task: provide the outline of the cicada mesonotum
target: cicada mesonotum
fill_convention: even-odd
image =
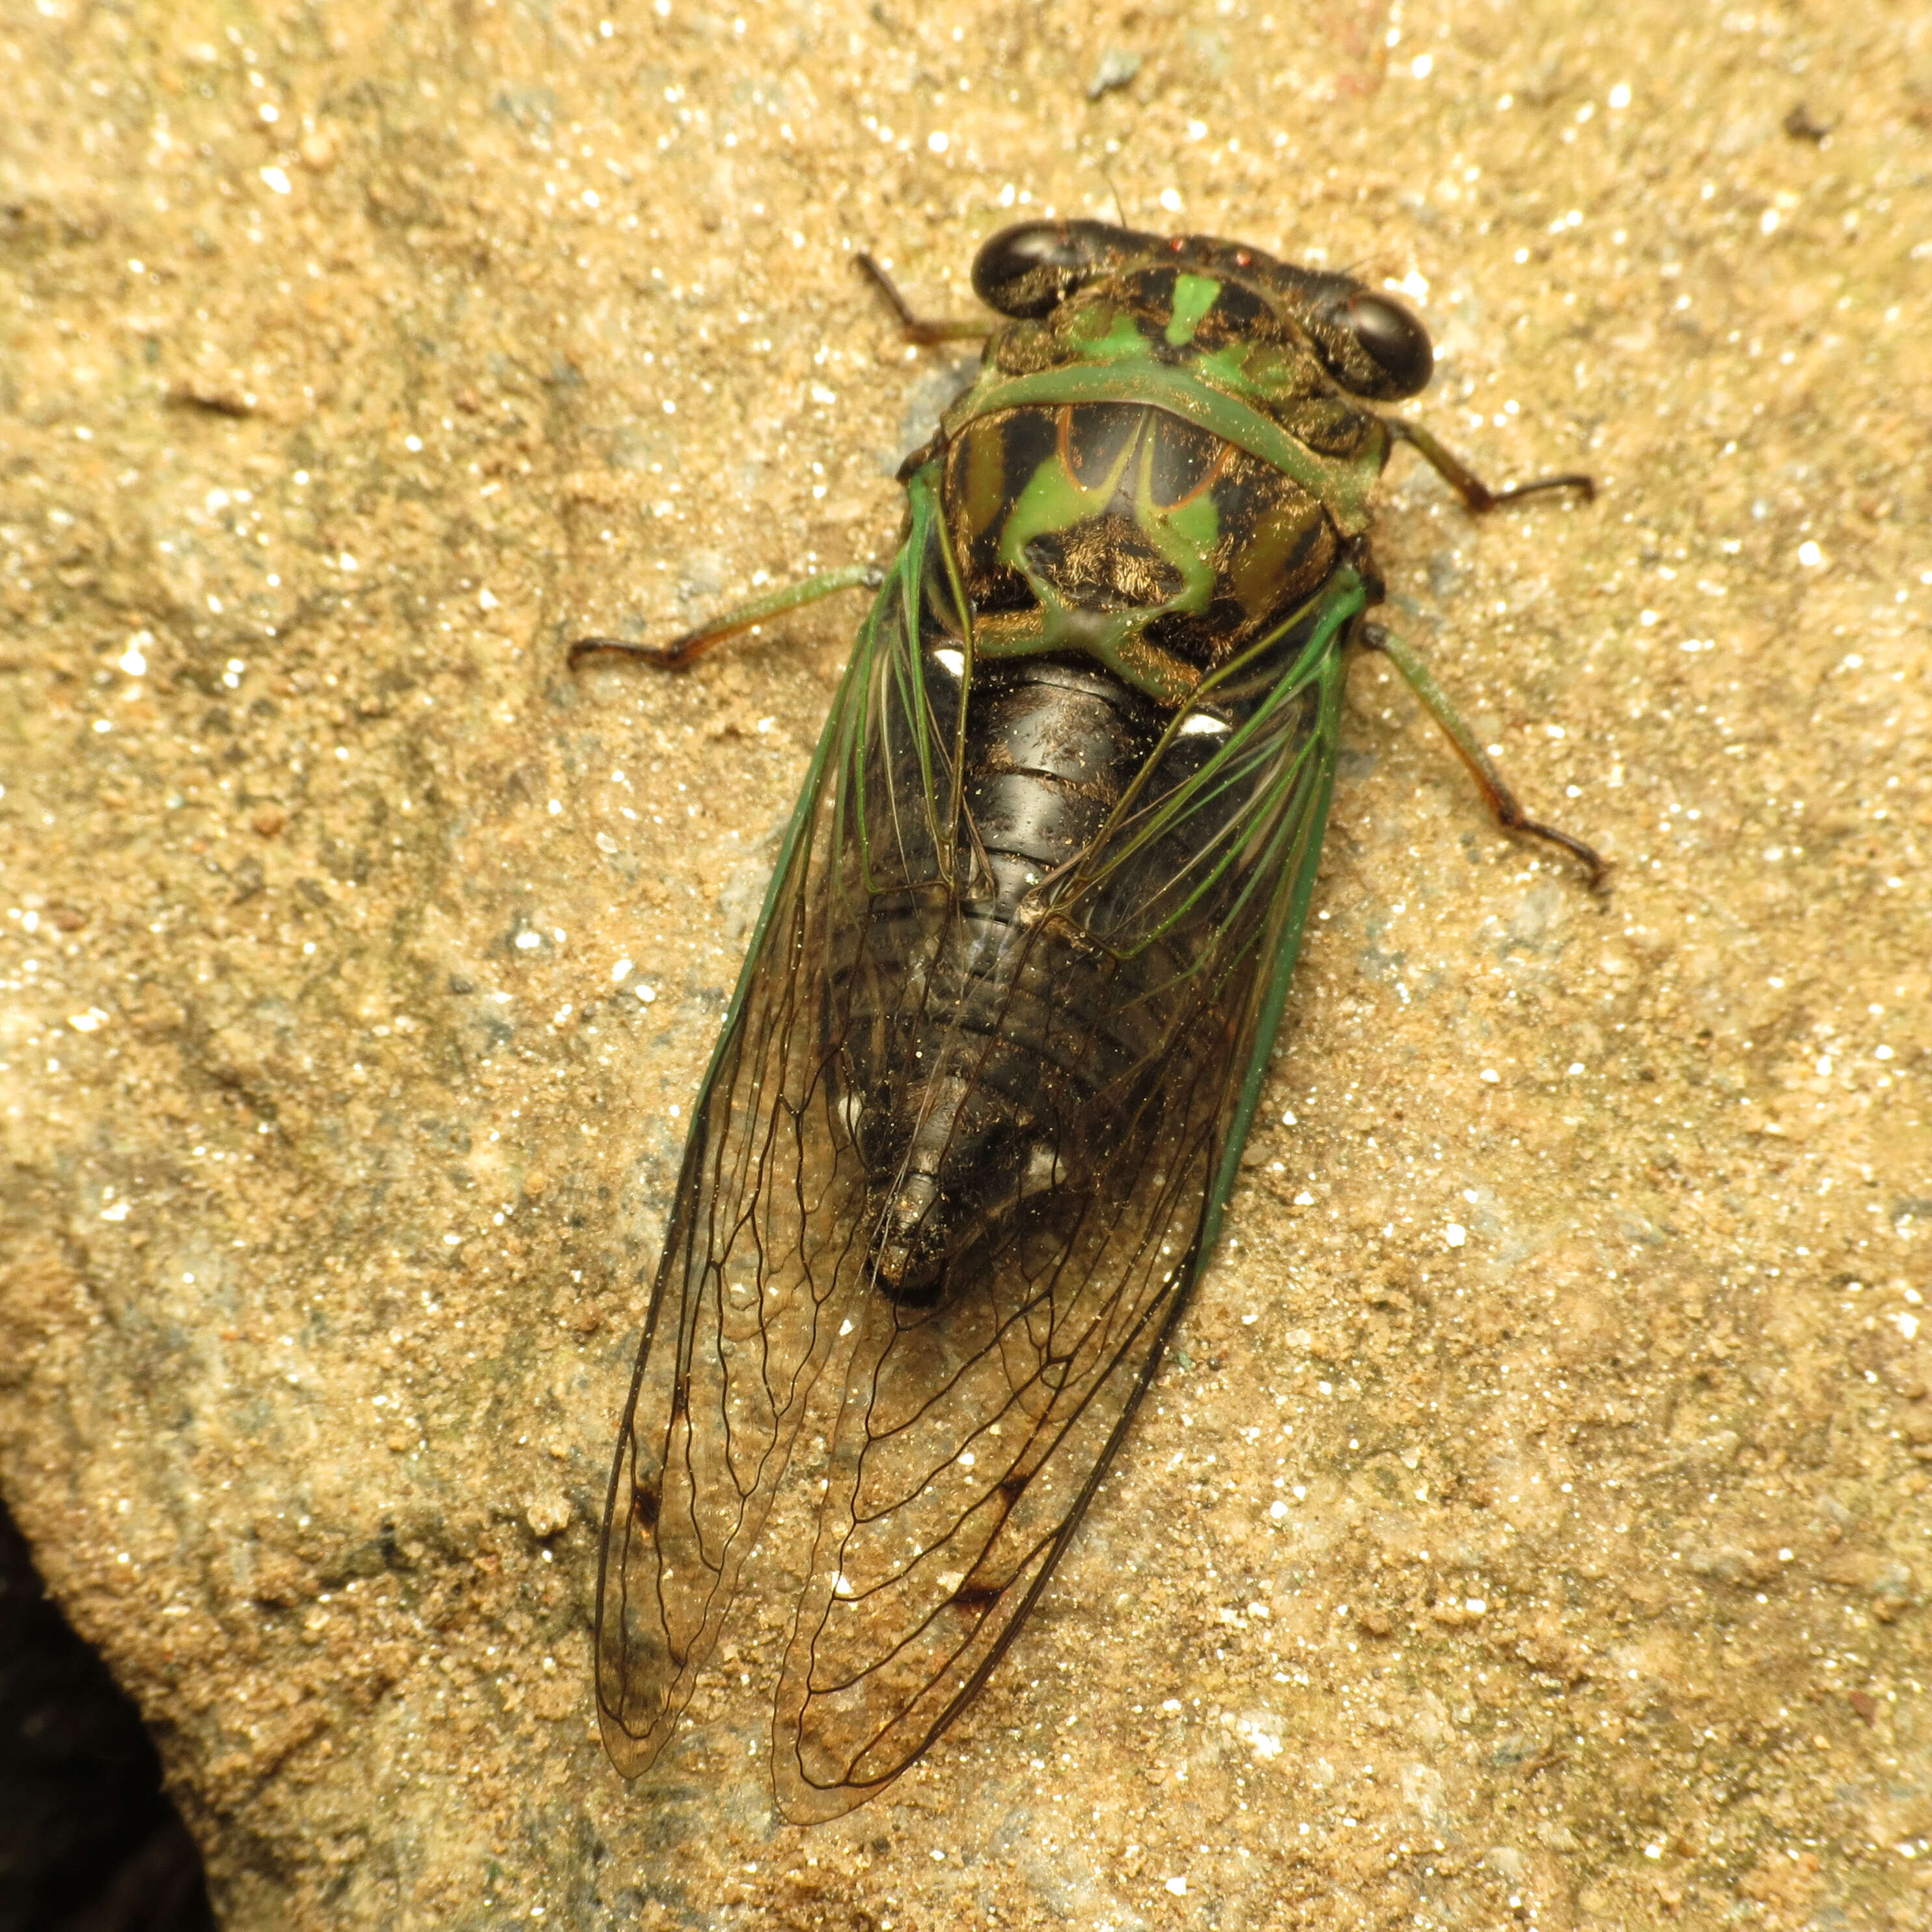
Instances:
[[[890,563],[812,578],[657,650],[585,640],[678,665],[730,632],[862,581],[875,591],[782,842],[752,947],[698,1100],[615,1457],[598,1589],[596,1694],[609,1754],[627,1776],[655,1761],[718,1660],[728,1618],[770,1661],[775,1794],[794,1819],[831,1816],[875,1792],[920,1755],[976,1694],[1037,1600],[1123,1437],[1220,1231],[1305,926],[1334,779],[1345,676],[1358,647],[1386,652],[1445,729],[1503,822],[1600,866],[1587,846],[1528,819],[1418,659],[1367,618],[1383,592],[1367,538],[1370,496],[1396,441],[1414,446],[1475,511],[1580,476],[1493,494],[1424,431],[1373,407],[1420,392],[1432,370],[1429,338],[1404,307],[1359,283],[1207,237],[1164,238],[1087,220],[1010,227],[981,248],[973,285],[994,311],[980,374],[902,470],[907,514]],[[915,340],[968,330],[917,322],[899,304]]]

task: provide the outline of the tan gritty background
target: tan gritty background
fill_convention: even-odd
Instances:
[[[1921,1927],[1932,1922],[1932,1136],[1928,1130],[1932,26],[1918,4],[146,4],[17,0],[0,28],[1,1108],[0,1484],[56,1594],[149,1718],[230,1927],[1401,1928]],[[1094,1516],[1009,1662],[932,1757],[867,1809],[812,1832],[774,1820],[754,1728],[698,1728],[648,1786],[623,1786],[595,1740],[586,1631],[608,1459],[690,1101],[856,610],[828,605],[676,681],[563,663],[581,629],[680,626],[804,568],[884,554],[899,514],[892,470],[959,378],[958,357],[903,346],[851,262],[874,248],[928,309],[963,312],[978,242],[1027,211],[1112,214],[1228,236],[1406,289],[1441,345],[1438,381],[1412,410],[1496,481],[1585,466],[1601,494],[1474,522],[1411,456],[1396,459],[1378,526],[1392,608],[1537,806],[1615,858],[1609,898],[1493,828],[1419,708],[1373,659],[1358,666],[1320,910],[1224,1245]]]

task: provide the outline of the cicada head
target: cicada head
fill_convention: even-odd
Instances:
[[[1306,335],[1328,373],[1353,395],[1384,402],[1414,396],[1426,388],[1433,372],[1432,346],[1424,325],[1404,304],[1344,274],[1315,271],[1280,262],[1258,250],[1204,236],[1165,238],[1088,220],[1035,220],[1000,230],[981,246],[971,274],[975,292],[988,306],[1016,320],[1040,321],[1084,289],[1140,263],[1160,262],[1246,284],[1273,301]]]

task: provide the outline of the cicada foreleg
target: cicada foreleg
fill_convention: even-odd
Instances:
[[[601,655],[620,656],[666,670],[681,671],[722,640],[844,590],[861,588],[876,590],[884,580],[881,568],[866,563],[818,574],[735,607],[706,622],[658,645],[604,637],[585,637],[571,644],[567,662],[573,670],[589,657]]]
[[[1364,623],[1359,634],[1361,644],[1388,656],[1450,740],[1479,788],[1500,826],[1540,839],[1569,853],[1588,869],[1590,889],[1598,890],[1609,868],[1607,862],[1591,846],[1570,834],[1530,818],[1466,719],[1460,715],[1420,658],[1403,641],[1381,626]]]
[[[906,340],[918,345],[929,346],[956,340],[985,340],[996,325],[991,321],[922,318],[917,316],[880,265],[869,253],[861,251],[855,258],[856,264],[882,292],[896,314]]]
[[[1508,503],[1556,490],[1575,490],[1587,501],[1594,498],[1594,479],[1583,472],[1565,472],[1498,490],[1492,489],[1427,430],[1397,417],[1380,418],[1394,439],[1412,446],[1458,495],[1471,512],[1484,513]]]

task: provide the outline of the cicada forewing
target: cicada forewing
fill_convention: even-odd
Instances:
[[[734,1604],[774,1652],[773,1784],[788,1816],[826,1818],[859,1803],[917,1757],[975,1694],[1038,1597],[1108,1465],[1214,1238],[1305,916],[1332,779],[1344,649],[1363,606],[1360,584],[1345,572],[1298,617],[1202,686],[1080,860],[1040,888],[962,970],[997,1005],[945,979],[980,876],[971,802],[959,784],[960,720],[975,676],[970,626],[936,504],[935,471],[912,479],[909,534],[864,626],[788,831],[751,955],[700,1096],[618,1448],[598,1586],[596,1684],[606,1744],[627,1776],[653,1763],[700,1686]],[[854,1029],[883,1012],[921,1017],[967,1080],[994,1033],[1018,1028],[1040,1068],[1044,1171],[988,1213],[982,1238],[931,1298],[896,1292],[880,1276],[877,1235],[895,1177],[870,1172],[850,1079]],[[1105,1067],[1058,1110],[1054,1069]]]

